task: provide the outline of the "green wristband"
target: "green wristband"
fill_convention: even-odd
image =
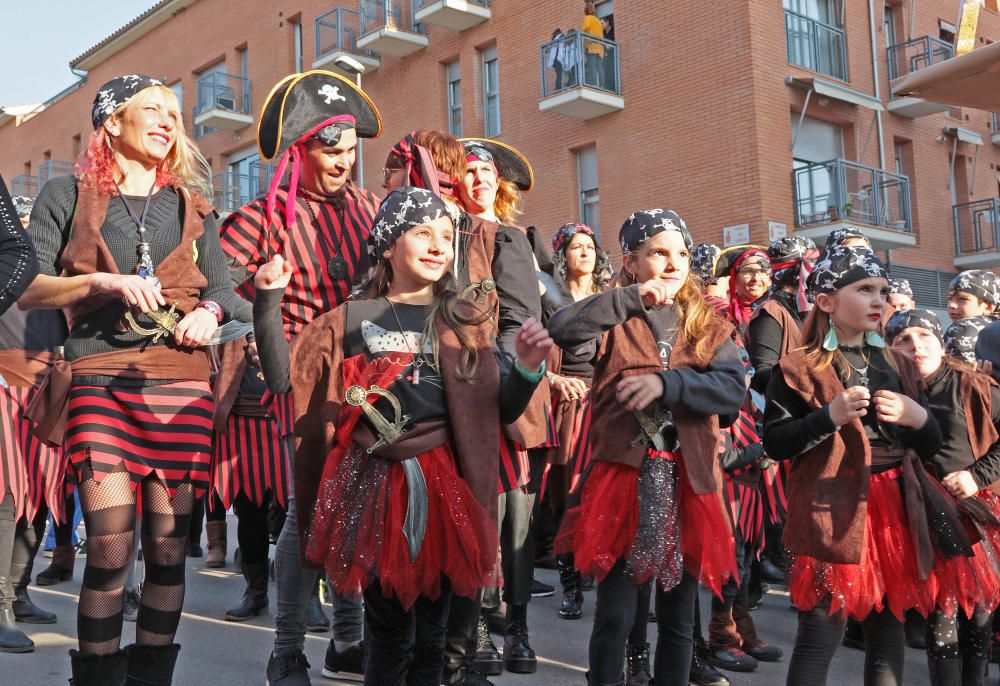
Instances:
[[[546,362],[544,360],[538,372],[532,372],[521,366],[519,362],[515,362],[514,368],[525,379],[533,383],[538,383],[545,376],[546,370]]]

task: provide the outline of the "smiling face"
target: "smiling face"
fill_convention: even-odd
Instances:
[[[579,277],[593,274],[596,264],[596,250],[593,238],[582,232],[576,232],[565,249],[565,255],[567,272],[569,277]]]
[[[850,284],[832,293],[819,293],[816,298],[816,307],[831,316],[842,339],[848,345],[853,345],[852,340],[870,331],[877,331],[881,323],[888,296],[888,281],[881,277],[870,277]]]
[[[338,192],[348,181],[356,158],[357,144],[356,129],[349,128],[342,131],[338,144],[330,146],[317,139],[311,139],[306,144],[301,170],[301,182],[304,187],[320,195],[329,196]]]
[[[977,316],[981,316],[991,314],[994,310],[993,305],[984,301],[972,294],[964,291],[953,290],[949,292],[947,310],[952,321]]]
[[[667,284],[669,297],[674,297],[687,279],[690,269],[690,252],[680,231],[663,231],[647,241],[636,251],[624,257],[623,267],[639,283],[653,279],[657,279]]]
[[[460,198],[467,211],[474,216],[492,212],[497,195],[499,182],[494,165],[487,161],[475,160],[467,162],[467,170],[459,189]]]
[[[416,289],[432,285],[443,277],[448,271],[454,257],[453,243],[454,235],[454,228],[450,217],[446,215],[427,223],[414,226],[406,231],[385,251],[384,255],[392,267],[394,286]]]
[[[754,302],[765,295],[771,283],[771,271],[769,262],[762,257],[751,257],[742,262],[733,277],[738,299],[745,303]]]
[[[169,89],[158,87],[149,87],[136,94],[123,110],[109,117],[104,126],[111,139],[114,150],[125,158],[151,166],[159,165],[169,154],[178,139],[181,117],[176,97]]]
[[[892,349],[906,356],[916,364],[922,376],[926,378],[934,374],[941,366],[944,355],[943,345],[937,336],[927,329],[922,327],[908,327],[895,336],[892,343]]]

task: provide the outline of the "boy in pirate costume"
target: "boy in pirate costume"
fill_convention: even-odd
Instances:
[[[994,317],[1000,304],[1000,277],[993,272],[982,270],[967,270],[959,274],[949,283],[948,298],[948,313],[952,321],[977,316],[987,316]]]
[[[907,279],[889,278],[889,284],[888,311],[890,315],[894,312],[903,310],[914,309],[917,307],[911,285]]]
[[[230,215],[221,230],[223,250],[231,257],[236,290],[249,300],[254,296],[253,273],[277,253],[291,264],[292,277],[281,304],[283,336],[292,341],[310,321],[346,300],[354,285],[366,277],[370,263],[365,246],[377,205],[377,198],[349,180],[358,138],[375,137],[381,132],[381,117],[369,97],[347,80],[333,73],[315,70],[287,76],[272,89],[262,109],[258,131],[258,143],[263,161],[278,160],[278,167],[266,196],[255,200]],[[310,512],[298,517],[293,495],[316,484],[299,484],[297,490],[288,469],[288,515],[275,549],[275,570],[278,599],[275,648],[267,666],[270,686],[298,686],[309,683],[307,662],[303,654],[306,609],[318,578],[316,570],[303,568],[299,561],[299,540],[308,530]],[[361,672],[361,606],[355,601],[335,598],[335,633],[328,650],[325,668],[332,675]],[[285,455],[291,457],[293,407],[290,394],[277,394],[268,409],[284,439]],[[239,382],[239,377],[224,379],[224,388]]]

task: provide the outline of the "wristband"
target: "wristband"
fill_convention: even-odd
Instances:
[[[525,379],[533,383],[538,383],[545,376],[546,370],[546,362],[543,361],[538,371],[533,372],[528,370],[521,366],[519,362],[515,362],[514,367],[517,372]]]
[[[219,304],[213,301],[204,300],[197,303],[196,308],[204,309],[214,315],[217,321],[217,324],[221,324],[223,319],[223,311]]]

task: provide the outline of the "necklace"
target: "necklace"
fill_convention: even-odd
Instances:
[[[399,318],[392,301],[385,297],[385,300],[391,311],[397,324],[398,329],[403,340],[407,347],[407,351],[414,355],[412,385],[416,386],[419,385],[420,367],[419,361],[417,357],[420,352],[422,344],[422,335],[418,342],[416,351],[412,349],[408,340],[404,329]]]
[[[852,370],[858,374],[860,384],[867,387],[869,384],[869,378],[868,373],[870,364],[869,363],[869,358],[865,356],[863,345],[862,347],[855,349],[843,347],[841,349],[848,352],[856,352],[864,362],[863,367],[859,368],[854,366],[846,355],[844,355],[844,359]]]
[[[145,200],[141,215],[137,216],[131,206],[126,200],[120,188],[116,183],[121,201],[127,213],[137,227],[138,233],[138,240],[137,251],[138,261],[135,273],[158,288],[161,284],[155,274],[155,267],[152,261],[150,251],[150,245],[147,241],[145,223],[150,206],[155,184],[151,185]]]
[[[343,255],[343,243],[346,230],[343,207],[338,203],[334,203],[336,207],[340,221],[341,231],[339,242],[335,245],[329,235],[319,225],[318,219],[312,207],[310,199],[302,198],[312,219],[312,224],[317,233],[321,235],[332,255],[327,264],[327,270],[330,277],[337,281],[349,278],[349,266]]]

